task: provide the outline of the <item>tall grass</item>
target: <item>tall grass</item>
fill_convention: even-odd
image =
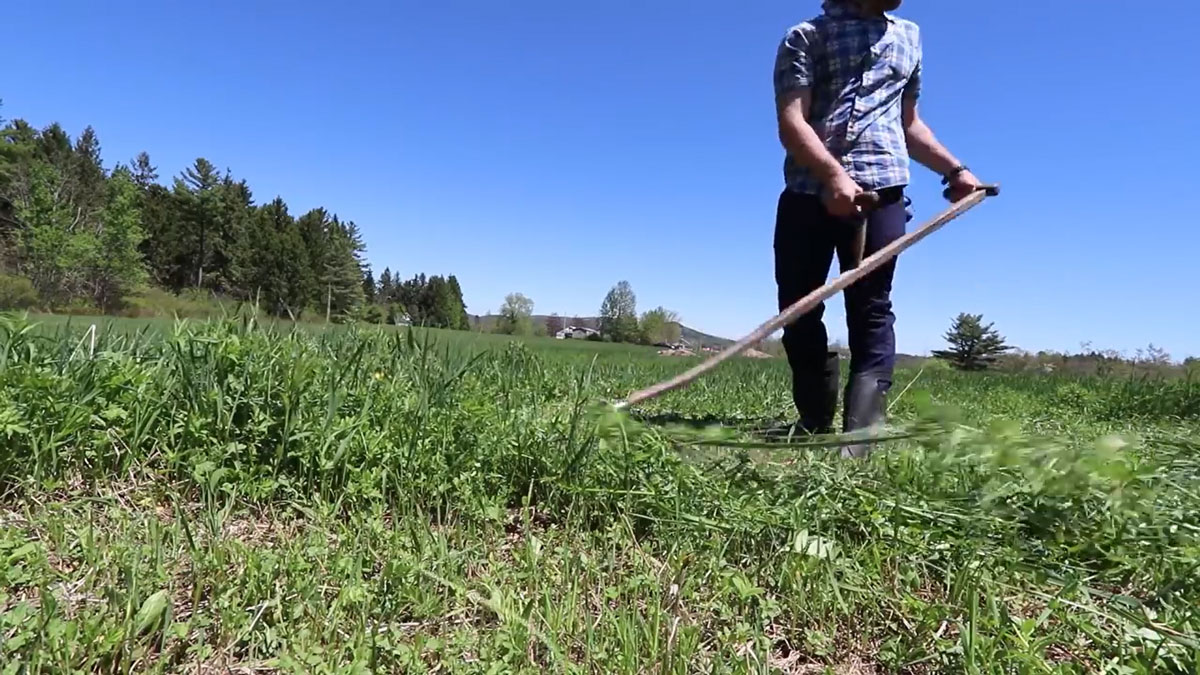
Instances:
[[[786,412],[787,370],[778,362],[740,361],[641,410],[645,419],[725,421],[725,430],[704,432],[597,415],[596,406],[689,365],[640,350],[468,338],[434,331],[343,328],[316,331],[241,320],[131,330],[41,329],[11,317],[0,323],[0,475],[5,496],[0,551],[9,568],[0,585],[0,624],[7,627],[0,660],[25,663],[32,672],[173,670],[205,664],[322,673],[347,664],[389,672],[431,669],[608,672],[767,672],[817,666],[958,672],[1186,672],[1196,664],[1200,510],[1195,383],[905,372],[892,415],[907,439],[882,446],[870,462],[843,462],[826,449],[761,445],[740,427]]]

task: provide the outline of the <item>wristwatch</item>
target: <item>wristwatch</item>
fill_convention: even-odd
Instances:
[[[967,166],[959,164],[943,177],[942,182],[943,185],[948,185],[952,178],[965,171],[969,171]]]

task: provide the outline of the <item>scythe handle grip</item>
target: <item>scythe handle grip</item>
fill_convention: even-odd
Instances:
[[[978,189],[984,192],[990,197],[999,195],[999,186],[995,184],[984,184]],[[945,199],[950,200],[951,190],[950,188],[944,189],[942,194]]]

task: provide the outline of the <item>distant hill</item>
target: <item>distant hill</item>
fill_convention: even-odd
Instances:
[[[682,338],[692,344],[701,347],[708,346],[722,348],[733,344],[735,340],[710,335],[680,324]]]
[[[680,324],[682,338],[696,347],[723,347],[733,344],[733,340],[704,333],[684,325]],[[564,325],[571,325],[598,330],[600,325],[600,317],[581,317],[561,316]],[[479,330],[490,331],[494,326],[498,317],[494,315],[470,315],[470,321],[473,329]],[[534,323],[544,325],[550,317],[546,315],[533,315],[532,319]]]

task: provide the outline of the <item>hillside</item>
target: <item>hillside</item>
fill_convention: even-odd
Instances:
[[[708,334],[684,325],[680,324],[682,338],[697,347],[709,346],[722,347],[732,344],[732,340]],[[557,317],[562,320],[563,324],[594,329],[598,329],[600,322],[599,317],[565,317]],[[471,329],[488,331],[494,326],[498,317],[494,315],[470,315]],[[533,315],[532,319],[535,324],[545,325],[551,317],[547,315]]]
[[[728,339],[707,334],[680,324],[682,338],[692,344],[702,347],[709,346],[721,348],[733,344],[734,340]]]

